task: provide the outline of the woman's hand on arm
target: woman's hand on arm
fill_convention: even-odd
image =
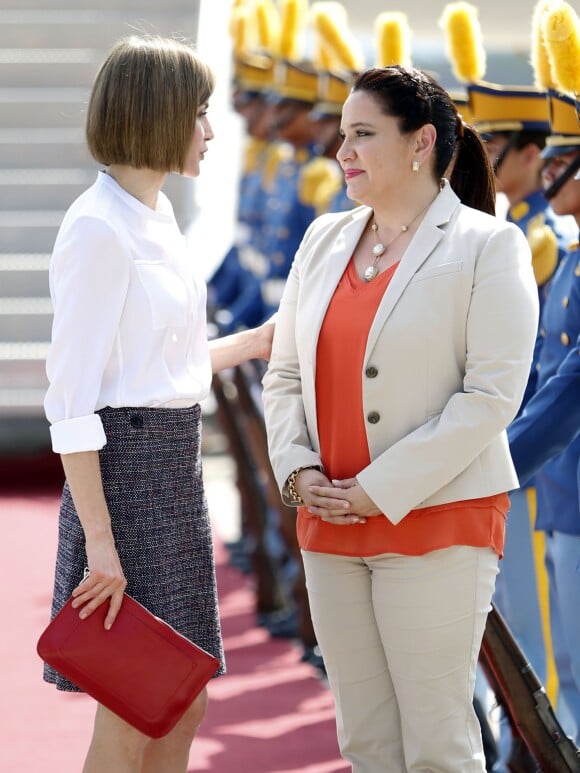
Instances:
[[[234,367],[247,360],[256,359],[269,360],[271,352],[275,323],[273,317],[257,327],[242,331],[209,341],[209,348],[212,370],[215,373],[221,370]]]
[[[80,609],[80,617],[85,619],[103,603],[110,598],[109,607],[104,623],[105,629],[110,629],[120,609],[126,582],[117,552],[111,527],[110,518],[102,486],[99,458],[96,450],[61,455],[62,462],[66,477],[85,536],[86,551],[89,574],[73,591],[73,606]]]

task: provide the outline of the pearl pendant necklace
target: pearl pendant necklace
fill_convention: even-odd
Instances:
[[[400,235],[407,232],[412,224],[423,214],[434,201],[434,199],[426,204],[407,224],[401,225],[399,231],[387,245],[378,240],[378,226],[375,220],[372,222],[371,228],[376,242],[372,250],[374,258],[373,263],[364,270],[364,281],[369,282],[376,278],[379,273],[378,263],[381,257]]]
[[[367,267],[364,272],[364,278],[366,282],[372,281],[379,274],[378,263],[381,257],[397,238],[401,233],[405,233],[408,229],[411,223],[402,225],[399,232],[395,236],[388,245],[386,245],[378,241],[378,226],[375,221],[371,226],[376,242],[372,250],[374,257],[373,264]]]

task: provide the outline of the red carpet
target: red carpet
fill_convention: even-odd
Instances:
[[[192,749],[189,770],[224,773],[343,773],[349,769],[337,752],[331,695],[312,667],[300,662],[300,650],[287,640],[272,640],[264,629],[256,627],[250,581],[227,564],[225,551],[219,540],[217,545],[218,579],[228,674],[210,683],[210,708]],[[35,482],[34,465],[19,475],[8,475],[4,464],[0,493],[0,597],[3,619],[0,654],[4,669],[0,708],[1,729],[0,762],[1,773],[80,773],[90,735],[95,703],[84,695],[61,694],[41,680],[42,664],[35,651],[35,643],[48,618],[57,532],[58,492],[51,488],[38,492]]]

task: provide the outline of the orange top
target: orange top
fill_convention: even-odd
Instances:
[[[384,271],[371,282],[367,283],[359,279],[352,259],[339,283],[327,310],[318,341],[316,371],[317,414],[322,462],[329,479],[341,479],[353,477],[371,462],[366,436],[362,392],[364,354],[371,325],[387,287],[396,269],[396,265]],[[367,556],[391,553],[418,555],[454,545],[490,547],[499,555],[503,554],[505,519],[510,504],[507,492],[498,495],[415,509],[394,526],[385,516],[369,517],[366,523],[343,526],[330,524],[309,513],[306,507],[298,507],[297,530],[300,547],[309,551],[355,556]],[[348,367],[345,363],[345,352],[348,356]]]

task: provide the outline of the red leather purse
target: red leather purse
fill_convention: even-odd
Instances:
[[[103,624],[109,604],[103,603],[85,620],[79,619],[79,610],[72,608],[72,596],[41,635],[36,647],[40,657],[65,677],[141,732],[153,738],[162,737],[173,728],[219,667],[219,660],[187,639],[125,593],[119,613],[111,629],[107,631]]]

